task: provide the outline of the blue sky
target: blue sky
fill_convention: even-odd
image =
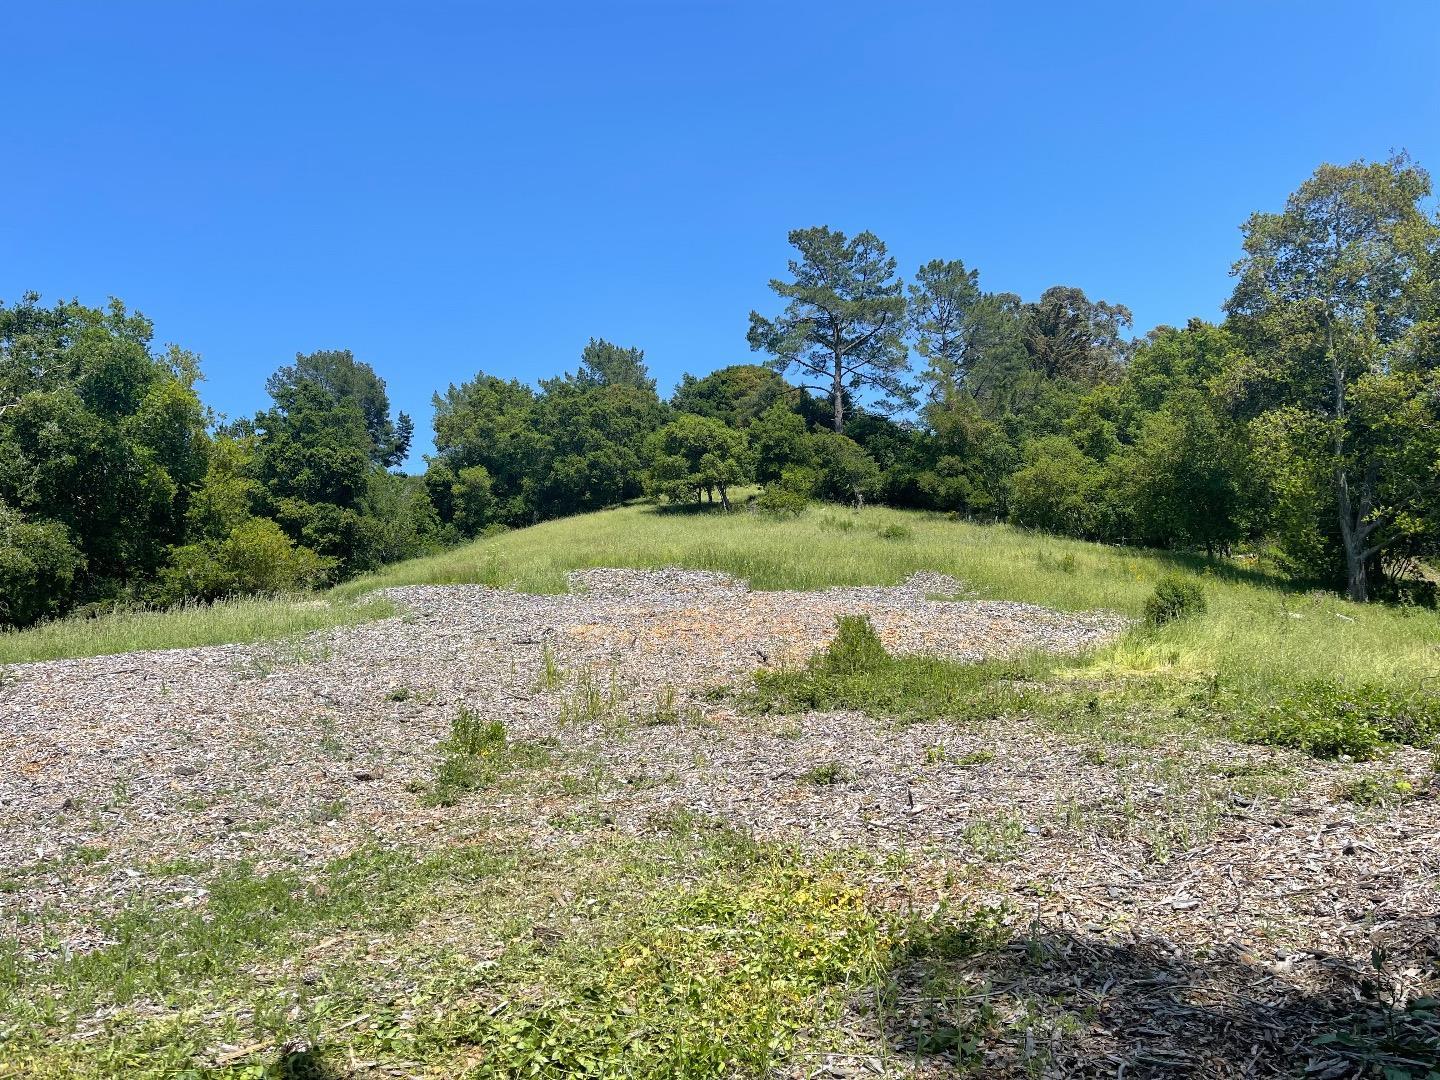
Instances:
[[[1072,284],[1134,310],[1137,330],[1219,312],[1246,215],[1277,206],[1320,162],[1382,157],[1399,147],[1440,171],[1440,3],[1221,2],[1108,4],[736,3],[74,3],[57,0],[5,8],[7,106],[0,165],[0,297],[12,303],[25,289],[97,303],[114,294],[154,318],[158,335],[202,354],[207,402],[234,416],[264,407],[263,378],[297,351],[349,347],[387,379],[394,402],[417,417],[417,451],[428,449],[431,391],[483,371],[530,380],[572,368],[590,335],[643,347],[664,391],[681,376],[751,359],[744,338],[749,309],[775,310],[765,282],[785,271],[788,229],[815,224],[879,233],[907,273],[931,257],[964,258],[988,288],[1035,296],[1050,284]]]

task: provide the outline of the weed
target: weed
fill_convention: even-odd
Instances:
[[[1001,815],[993,818],[975,820],[969,823],[963,831],[964,839],[981,859],[988,862],[1007,862],[1017,857],[1023,849],[1025,830],[1024,822],[1013,815]]]
[[[961,756],[955,760],[955,764],[962,767],[972,767],[992,763],[995,759],[994,753],[986,749],[979,749]]]
[[[441,757],[436,769],[435,778],[426,795],[426,801],[432,805],[449,806],[455,804],[463,794],[483,789],[512,769],[519,767],[532,768],[547,764],[550,758],[548,750],[540,744],[508,741],[504,724],[499,720],[487,720],[463,706],[452,721],[451,735],[441,746]]]
[[[537,685],[537,692],[550,692],[559,688],[564,683],[564,673],[557,663],[552,649],[548,643],[542,647],[542,658],[543,670]]]
[[[815,786],[830,786],[844,782],[852,778],[852,774],[840,762],[830,761],[817,765],[803,773],[800,778],[802,782]]]
[[[1362,776],[1342,785],[1339,790],[1340,797],[1358,806],[1384,808],[1398,806],[1415,798],[1417,793],[1413,782],[1399,771],[1384,777]]]
[[[386,695],[386,699],[391,702],[404,702],[410,699],[412,695],[411,689],[405,686],[401,685],[392,688]]]
[[[876,534],[881,538],[887,540],[909,540],[914,538],[914,532],[910,527],[896,522],[889,522],[880,526]]]

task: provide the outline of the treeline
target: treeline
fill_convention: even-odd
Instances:
[[[817,228],[794,231],[788,275],[771,282],[778,310],[750,315],[749,344],[764,360],[685,378],[663,401],[639,351],[592,339],[574,371],[531,385],[482,373],[434,397],[435,452],[421,477],[399,474],[414,432],[409,417],[392,414],[383,380],[346,350],[301,355],[268,379],[271,407],[247,420],[219,423],[197,396],[198,360],[179,348],[155,349],[150,322],[114,301],[105,311],[66,301],[47,308],[33,295],[0,310],[0,619],[12,625],[115,603],[164,603],[317,586],[499,528],[590,510],[642,496],[730,505],[735,486],[761,484],[756,510],[789,514],[813,499],[927,508],[1041,528],[1095,540],[1217,552],[1266,550],[1289,572],[1367,598],[1417,581],[1417,569],[1440,548],[1440,224],[1426,208],[1430,178],[1403,155],[1382,163],[1323,167],[1276,213],[1251,216],[1224,322],[1159,328],[1135,340],[1128,309],[1057,285],[1032,302],[983,288],[977,271],[956,260],[931,260],[905,283],[879,237]]]

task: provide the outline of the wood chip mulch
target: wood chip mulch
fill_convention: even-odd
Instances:
[[[17,665],[0,688],[0,870],[0,931],[34,955],[102,946],[99,917],[143,896],[182,907],[204,904],[205,888],[175,867],[248,860],[261,869],[316,867],[369,841],[426,847],[450,841],[470,826],[458,808],[425,807],[409,787],[429,775],[459,704],[504,720],[512,739],[547,739],[592,758],[614,779],[587,807],[606,828],[644,834],[680,810],[719,819],[769,839],[820,851],[861,848],[890,858],[897,869],[870,882],[876,901],[919,911],[997,906],[1013,940],[950,964],[949,976],[976,997],[951,1001],[956,1016],[983,999],[1001,1028],[1022,1013],[1032,1018],[1023,1038],[987,1041],[968,1066],[990,1076],[1363,1076],[1363,1061],[1314,1037],[1377,1008],[1440,988],[1440,811],[1426,754],[1406,750],[1379,764],[1326,763],[1203,737],[1109,757],[1019,717],[983,724],[897,725],[852,712],[752,718],[707,690],[741,685],[755,668],[800,660],[830,640],[837,615],[867,613],[891,650],[972,659],[1036,650],[1081,651],[1124,629],[1117,616],[1064,614],[1025,604],[950,599],[964,587],[939,575],[918,575],[900,587],[757,593],[724,576],[687,571],[578,571],[569,595],[533,596],[471,585],[390,589],[403,617],[311,635],[297,643],[216,647]],[[899,970],[887,1028],[858,1000],[853,1026],[869,1039],[903,1049],[906,1072],[947,1076],[959,1051],[927,1052],[914,1041],[935,1020],[930,967]],[[558,797],[507,790],[476,796],[488,817],[521,827],[537,846],[575,843],[573,832],[554,824]],[[1362,809],[1336,798],[1344,781],[1401,769],[1414,777],[1417,797],[1390,809]],[[564,723],[580,671],[607,687],[626,725]],[[835,1055],[803,1075],[874,1075],[872,1057]],[[1261,769],[1284,769],[1283,791],[1264,793],[1227,783]],[[568,677],[547,690],[541,683],[546,655]],[[833,764],[833,784],[806,779]]]

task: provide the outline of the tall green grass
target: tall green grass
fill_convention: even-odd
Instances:
[[[1138,619],[1159,578],[1177,571],[1197,578],[1206,590],[1209,613],[1154,629],[1138,628],[1094,656],[1094,668],[1119,674],[1156,673],[1196,679],[1217,675],[1243,691],[1271,692],[1300,683],[1326,680],[1383,686],[1411,693],[1440,687],[1440,612],[1350,603],[1330,593],[1308,591],[1248,564],[1223,559],[1099,545],[997,525],[978,525],[930,514],[873,507],[860,512],[818,507],[790,520],[743,513],[678,513],[648,506],[630,506],[513,531],[432,557],[405,562],[339,587],[344,597],[394,585],[476,582],[535,592],[564,592],[566,571],[589,567],[657,568],[675,566],[722,571],[747,580],[756,589],[817,589],[831,586],[897,584],[920,569],[956,576],[980,598],[1021,601],[1072,611],[1103,609]]]
[[[388,614],[388,608],[353,605],[374,590],[397,585],[478,583],[543,593],[564,592],[569,570],[593,567],[659,568],[673,566],[729,572],[762,590],[896,584],[920,569],[951,574],[981,598],[1023,601],[1071,611],[1104,609],[1138,619],[1159,578],[1178,571],[1204,583],[1209,612],[1155,629],[1136,629],[1094,656],[1092,668],[1117,674],[1158,673],[1191,680],[1217,676],[1242,690],[1271,692],[1301,683],[1330,680],[1418,693],[1440,686],[1440,614],[1427,610],[1351,604],[1330,593],[1311,592],[1245,563],[1187,555],[1104,546],[996,525],[973,525],[941,515],[877,508],[858,512],[822,506],[786,520],[745,513],[691,513],[634,505],[515,530],[423,559],[408,561],[343,584],[320,601],[254,600],[170,612],[55,623],[0,638],[0,662],[278,637]]]
[[[320,596],[238,598],[207,605],[185,605],[160,611],[121,611],[93,618],[73,618],[51,621],[25,630],[0,633],[0,664],[276,639],[387,617],[395,612],[393,605],[376,596],[355,603],[354,599]]]

